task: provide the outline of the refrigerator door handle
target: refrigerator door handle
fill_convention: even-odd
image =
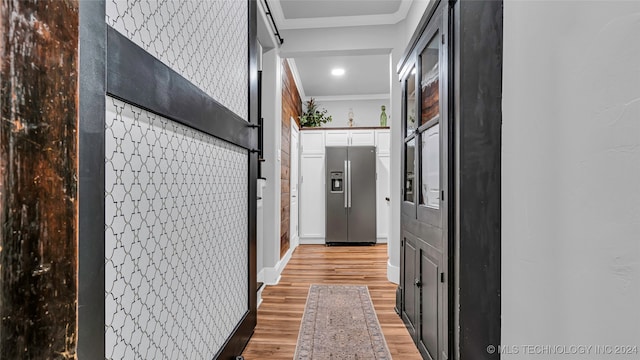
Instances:
[[[348,200],[347,195],[348,189],[345,189],[343,193],[344,199],[344,208],[348,208]],[[347,162],[347,160],[345,160],[344,163],[344,170],[345,182],[348,181]],[[344,183],[343,186],[344,188]]]
[[[351,208],[352,202],[352,190],[351,192],[352,187],[351,168],[351,160],[347,161],[348,171],[348,207]]]

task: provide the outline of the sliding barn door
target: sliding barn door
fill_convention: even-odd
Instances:
[[[116,0],[81,2],[81,52],[81,61],[85,66],[81,72],[81,135],[80,243],[81,251],[79,354],[82,358],[131,359],[199,359],[228,358],[240,354],[256,323],[255,244],[257,153],[257,135],[255,17],[255,1],[167,1]]]

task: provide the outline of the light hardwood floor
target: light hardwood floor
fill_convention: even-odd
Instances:
[[[310,284],[358,284],[367,285],[388,346],[394,359],[422,359],[401,320],[394,310],[396,285],[388,281],[386,275],[387,249],[385,244],[373,246],[335,247],[326,247],[322,245],[301,245],[295,251],[289,263],[283,272],[279,284],[275,286],[267,286],[262,293],[263,301],[258,310],[257,328],[243,354],[246,360],[271,359],[292,359],[295,351],[299,328]]]

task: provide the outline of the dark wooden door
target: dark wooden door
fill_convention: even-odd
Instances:
[[[448,33],[448,7],[445,2],[438,7],[429,21],[415,49],[410,64],[406,67],[403,117],[405,125],[403,158],[404,168],[404,184],[402,212],[402,231],[403,235],[401,280],[403,309],[403,318],[424,358],[429,359],[448,359],[449,355],[449,308],[448,304],[449,254],[448,214],[450,210],[447,197],[449,190],[450,137],[447,87],[449,79],[447,43]]]

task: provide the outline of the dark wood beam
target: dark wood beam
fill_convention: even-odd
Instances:
[[[74,0],[57,1],[3,0],[0,4],[1,61],[0,66],[1,105],[0,140],[0,221],[3,227],[0,236],[0,359],[76,359],[77,297],[77,154],[78,96],[78,2]]]

